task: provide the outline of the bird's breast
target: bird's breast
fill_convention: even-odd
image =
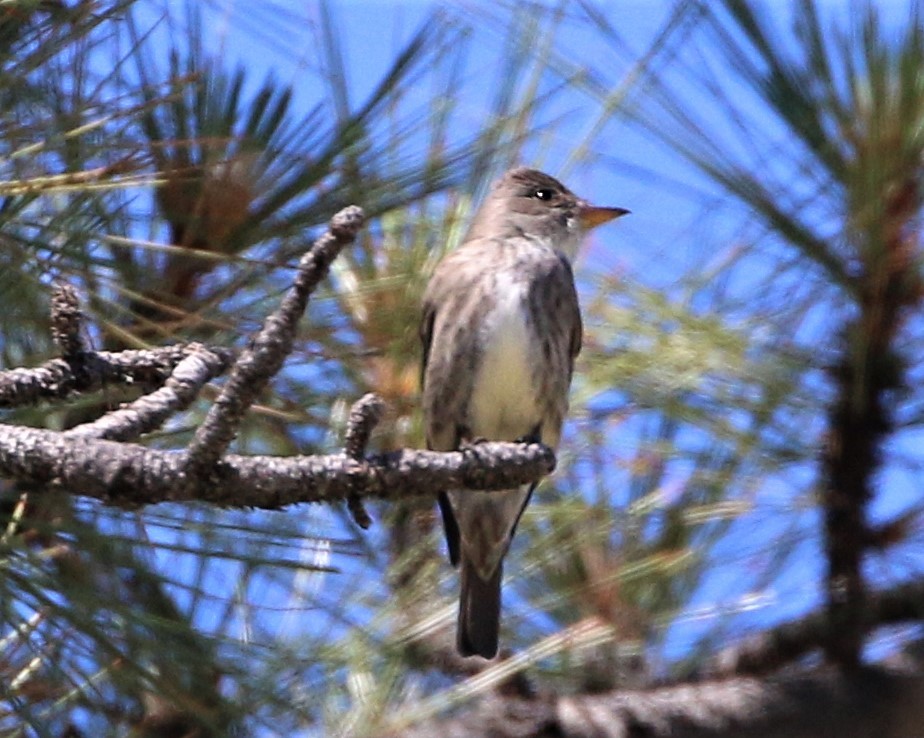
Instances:
[[[493,306],[487,310],[479,332],[481,353],[470,402],[470,429],[475,436],[495,440],[515,440],[533,431],[542,418],[534,377],[537,355],[541,354],[528,315],[528,284],[502,272],[497,272],[492,298]]]

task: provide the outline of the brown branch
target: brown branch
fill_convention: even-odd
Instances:
[[[51,328],[52,338],[66,360],[75,359],[87,350],[81,335],[82,316],[80,311],[77,293],[73,287],[63,282],[56,282],[53,288],[51,304]]]
[[[368,393],[358,400],[351,408],[344,440],[344,453],[354,459],[360,460],[365,453],[372,431],[380,420],[385,408],[383,401],[373,393]]]
[[[363,459],[373,429],[379,422],[384,411],[384,403],[377,395],[369,393],[356,402],[351,409],[344,441],[344,453],[352,459],[359,461]],[[365,509],[359,496],[354,494],[348,496],[347,501],[348,509],[355,523],[362,529],[368,529],[373,522],[371,517]]]
[[[197,344],[191,346],[181,344],[173,346],[146,350],[128,350],[120,352],[83,352],[75,359],[54,359],[38,367],[13,369],[0,372],[0,409],[32,405],[42,401],[60,401],[78,394],[93,392],[112,386],[138,386],[146,388],[160,387],[180,362],[192,353],[200,351],[202,347]],[[222,347],[207,347],[208,351],[229,363],[235,353]]]
[[[900,347],[902,325],[911,311],[919,307],[922,298],[918,228],[917,224],[921,202],[918,156],[903,175],[897,168],[881,195],[881,215],[859,230],[856,248],[860,263],[857,279],[857,312],[843,326],[841,355],[832,371],[837,395],[828,412],[828,436],[823,459],[824,478],[825,542],[828,568],[826,586],[830,622],[825,656],[833,663],[854,669],[861,661],[867,603],[863,561],[871,541],[867,509],[874,492],[874,479],[883,462],[883,447],[895,429],[893,393],[903,388],[909,380]]]
[[[186,408],[194,401],[205,384],[225,371],[230,362],[230,355],[226,352],[218,354],[199,344],[191,344],[186,348],[190,353],[177,364],[164,386],[116,411],[111,412],[92,422],[77,426],[65,432],[64,436],[124,441],[133,440],[158,428],[173,415]]]
[[[920,726],[924,724],[924,676],[915,671],[864,668],[846,675],[828,668],[805,674],[781,674],[771,678],[740,678],[694,685],[674,686],[648,691],[617,691],[595,695],[541,694],[529,699],[492,694],[449,719],[442,714],[421,720],[421,708],[407,709],[380,733],[395,738],[413,738],[436,735],[442,738],[468,738],[475,735],[563,738],[692,738],[813,738],[836,735],[842,738],[921,738]],[[434,702],[432,712],[437,714],[446,701]]]
[[[350,495],[388,499],[434,495],[438,489],[455,488],[499,490],[537,481],[555,468],[554,452],[541,444],[486,443],[458,452],[445,453],[416,450],[402,450],[358,460],[345,455],[278,457],[229,455],[219,462],[207,480],[189,482],[183,452],[154,450],[139,445],[75,437],[62,433],[24,427],[0,425],[0,474],[21,481],[61,486],[77,494],[101,500],[107,504],[131,507],[169,501],[203,501],[225,506],[276,509],[299,502],[327,502],[347,500]]]
[[[684,685],[691,689],[700,689],[689,685],[701,684],[707,688],[704,694],[709,695],[717,684],[740,684],[755,683],[742,678],[768,675],[823,647],[827,641],[828,616],[824,609],[805,617],[762,632],[725,649],[704,661],[694,674],[686,674],[680,682],[659,683],[656,688],[635,692],[611,692],[611,695],[628,695],[629,702],[638,701],[640,705],[652,695],[669,696],[688,693],[677,689]],[[903,583],[890,589],[869,594],[866,616],[866,632],[885,626],[921,622],[924,618],[924,580]],[[495,667],[503,668],[504,662],[492,665],[458,657],[445,631],[436,630],[414,635],[406,647],[416,663],[426,665],[457,676],[472,676]],[[508,698],[528,696],[528,689],[515,692],[510,687],[519,683],[528,673],[525,668],[508,675],[502,686],[495,687],[488,700],[472,710],[493,712],[501,693]],[[465,719],[465,723],[475,734],[479,734],[478,721],[484,719],[484,715]],[[730,729],[729,737],[739,735]],[[407,735],[417,735],[416,728]],[[639,735],[649,736],[642,730]],[[635,735],[630,731],[623,735]]]
[[[354,205],[342,210],[331,219],[328,230],[313,245],[301,260],[295,282],[286,295],[279,309],[268,317],[251,347],[241,353],[224,388],[196,433],[187,451],[187,470],[192,478],[197,479],[207,476],[228,448],[235,436],[243,416],[269,381],[279,370],[292,348],[298,321],[304,312],[310,294],[327,274],[330,265],[342,248],[352,242],[364,222],[362,210]]]
[[[711,677],[750,674],[763,674],[777,669],[825,646],[830,641],[828,612],[820,611],[794,621],[780,625],[755,635],[723,650],[703,664],[698,674]],[[902,584],[887,590],[869,593],[863,613],[862,630],[864,635],[877,627],[924,620],[924,580]]]

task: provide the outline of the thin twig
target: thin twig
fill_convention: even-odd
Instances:
[[[356,461],[362,462],[373,430],[380,420],[384,410],[384,403],[375,393],[368,393],[359,400],[352,406],[348,421],[344,444],[344,453],[350,458]],[[369,528],[373,521],[363,505],[359,495],[352,494],[347,497],[347,507],[355,523],[364,530]]]
[[[164,386],[115,411],[109,413],[92,422],[77,426],[65,432],[64,436],[103,439],[115,441],[129,441],[156,430],[173,415],[185,409],[194,401],[205,384],[225,371],[232,357],[226,352],[218,354],[199,344],[190,344],[187,348],[189,353],[174,369]]]
[[[52,338],[66,360],[73,360],[80,356],[88,350],[82,339],[81,332],[83,317],[80,310],[79,300],[76,290],[70,285],[64,282],[56,282],[53,287],[51,302],[51,330]]]
[[[112,352],[87,352],[81,356],[79,372],[72,363],[60,357],[33,368],[18,368],[0,372],[0,409],[32,405],[42,401],[53,401],[67,399],[77,394],[94,392],[110,386],[137,386],[154,389],[161,386],[180,362],[199,347],[192,348],[185,343],[161,348]],[[229,363],[235,354],[229,348],[210,346],[205,349]]]

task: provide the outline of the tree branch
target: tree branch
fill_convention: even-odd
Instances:
[[[87,350],[81,335],[82,316],[79,307],[79,300],[76,290],[71,286],[63,282],[55,282],[51,302],[51,328],[52,338],[66,360],[71,360],[78,357]]]
[[[203,349],[199,344],[179,345],[147,350],[129,350],[118,352],[82,352],[73,357],[54,359],[34,368],[18,368],[0,372],[0,408],[11,408],[37,404],[42,401],[60,401],[78,394],[97,391],[110,386],[139,386],[147,388],[160,387],[180,362],[190,354]],[[220,357],[223,363],[230,363],[235,352],[222,347],[207,347],[208,351]]]
[[[311,293],[326,275],[330,265],[342,248],[352,242],[364,222],[362,210],[354,205],[340,211],[331,219],[328,231],[318,238],[301,260],[295,282],[286,295],[278,311],[268,317],[251,347],[241,353],[233,368],[229,379],[188,448],[187,469],[192,476],[198,478],[208,474],[227,449],[236,434],[244,414],[270,380],[279,370],[292,348],[297,325],[304,311]]]
[[[351,409],[344,441],[344,453],[349,457],[358,461],[363,459],[373,429],[379,422],[384,411],[384,403],[376,394],[369,393],[354,404]],[[371,517],[365,509],[359,496],[355,494],[350,494],[347,499],[348,509],[357,525],[363,529],[368,529],[372,523]]]
[[[767,673],[796,660],[817,649],[824,648],[830,640],[830,624],[827,611],[819,611],[802,618],[754,635],[738,644],[725,648],[704,664],[698,673],[709,677]],[[924,581],[913,581],[882,591],[868,593],[864,610],[862,628],[864,634],[877,627],[924,620]]]
[[[432,496],[440,489],[453,488],[499,490],[537,481],[554,469],[554,453],[542,444],[485,443],[457,452],[402,450],[357,460],[345,454],[285,457],[228,455],[217,464],[207,480],[189,483],[183,452],[156,450],[133,444],[121,443],[32,428],[0,425],[0,474],[22,481],[57,485],[111,505],[133,507],[169,501],[204,501],[224,506],[278,509],[294,503],[344,501],[351,495],[384,499],[396,499],[419,495]]]
[[[118,410],[109,413],[92,422],[77,426],[65,432],[64,436],[124,441],[132,440],[157,429],[174,414],[188,407],[196,398],[204,385],[225,370],[230,362],[230,355],[226,352],[218,353],[198,344],[190,344],[186,349],[190,352],[174,368],[163,387]]]
[[[491,694],[473,708],[449,718],[441,717],[417,721],[412,710],[405,710],[398,725],[388,726],[387,735],[397,738],[413,738],[436,735],[446,738],[467,738],[474,735],[525,738],[532,736],[564,738],[738,738],[816,738],[820,736],[839,736],[843,738],[921,738],[920,726],[924,724],[924,676],[916,672],[870,668],[863,668],[846,675],[833,669],[821,669],[809,674],[781,674],[771,678],[739,678],[696,685],[675,686],[649,691],[617,691],[596,695],[568,695],[544,694],[528,699]]]

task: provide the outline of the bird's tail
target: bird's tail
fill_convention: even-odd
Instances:
[[[462,656],[479,655],[486,659],[490,659],[497,655],[501,599],[502,562],[498,564],[497,568],[488,580],[482,580],[474,566],[463,551],[461,566],[461,578],[460,601],[457,634],[457,649]]]

